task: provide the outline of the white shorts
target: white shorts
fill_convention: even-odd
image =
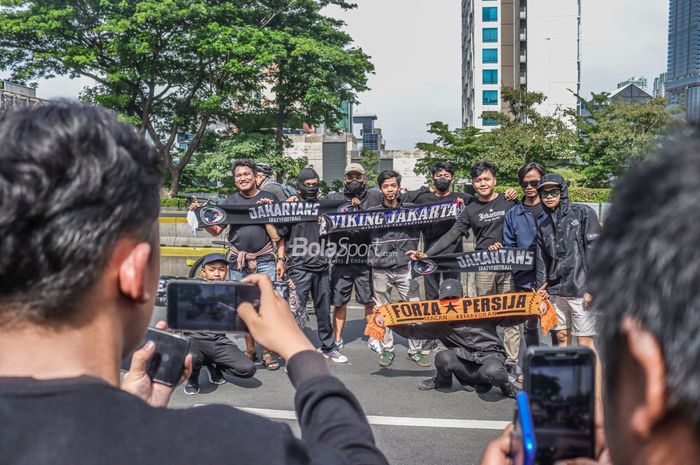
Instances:
[[[554,330],[572,329],[572,336],[587,336],[591,337],[596,335],[594,312],[591,310],[584,309],[582,303],[582,298],[574,298],[568,297],[554,296],[553,301],[558,319],[558,323]]]

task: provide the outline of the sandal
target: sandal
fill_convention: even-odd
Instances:
[[[264,352],[262,355],[262,360],[265,367],[267,369],[272,371],[276,370],[280,368],[280,364],[279,363],[274,357],[272,353],[272,352],[267,351],[269,352]]]

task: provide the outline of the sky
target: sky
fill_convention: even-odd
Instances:
[[[359,95],[359,104],[355,106],[355,114],[376,114],[385,139],[387,149],[413,149],[416,142],[432,140],[425,130],[429,122],[439,120],[447,123],[452,127],[459,126],[461,118],[461,0],[354,0],[358,7],[347,12],[330,6],[325,12],[346,21],[345,28],[358,46],[371,56],[375,67],[375,74],[370,76],[368,82],[370,90]],[[668,14],[668,0],[582,0],[582,91],[586,96],[592,91],[612,91],[620,81],[632,76],[646,76],[651,88],[654,78],[666,69]],[[40,82],[37,95],[44,98],[76,97],[88,80],[56,79]]]

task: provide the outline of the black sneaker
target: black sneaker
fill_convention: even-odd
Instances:
[[[185,394],[190,395],[194,395],[199,394],[200,390],[200,387],[198,383],[198,380],[190,378],[191,379],[188,379],[184,387],[184,390]]]
[[[210,382],[215,385],[221,385],[226,383],[226,381],[221,370],[215,366],[207,366],[208,377]]]
[[[504,396],[510,398],[516,398],[516,396],[519,391],[519,389],[511,382],[509,382],[499,387]]]
[[[434,390],[443,391],[447,390],[452,386],[444,385],[440,384],[436,382],[436,377],[434,377],[421,381],[418,385],[418,389],[422,391]]]

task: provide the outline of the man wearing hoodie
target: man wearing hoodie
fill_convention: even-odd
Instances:
[[[563,346],[571,344],[571,336],[576,336],[580,344],[594,349],[595,321],[593,313],[589,310],[591,295],[587,292],[588,262],[593,246],[602,231],[595,212],[589,206],[571,203],[568,197],[568,187],[563,177],[558,174],[547,174],[540,179],[538,190],[545,212],[545,218],[539,223],[537,235],[536,264],[536,284],[538,289],[545,287],[556,309],[559,322],[556,329],[558,343]]]
[[[321,344],[319,350],[325,357],[336,363],[345,363],[349,360],[337,348],[330,316],[331,299],[330,286],[329,260],[321,244],[319,222],[297,222],[290,226],[286,240],[286,257],[278,262],[278,267],[286,267],[287,276],[294,283],[300,308],[305,308],[309,295],[313,298],[316,317],[318,334]],[[312,167],[306,167],[300,171],[297,182],[298,201],[310,202],[317,201],[319,196],[320,177]],[[279,276],[284,273],[284,268],[278,271]],[[317,244],[319,247],[311,247],[310,244]]]

